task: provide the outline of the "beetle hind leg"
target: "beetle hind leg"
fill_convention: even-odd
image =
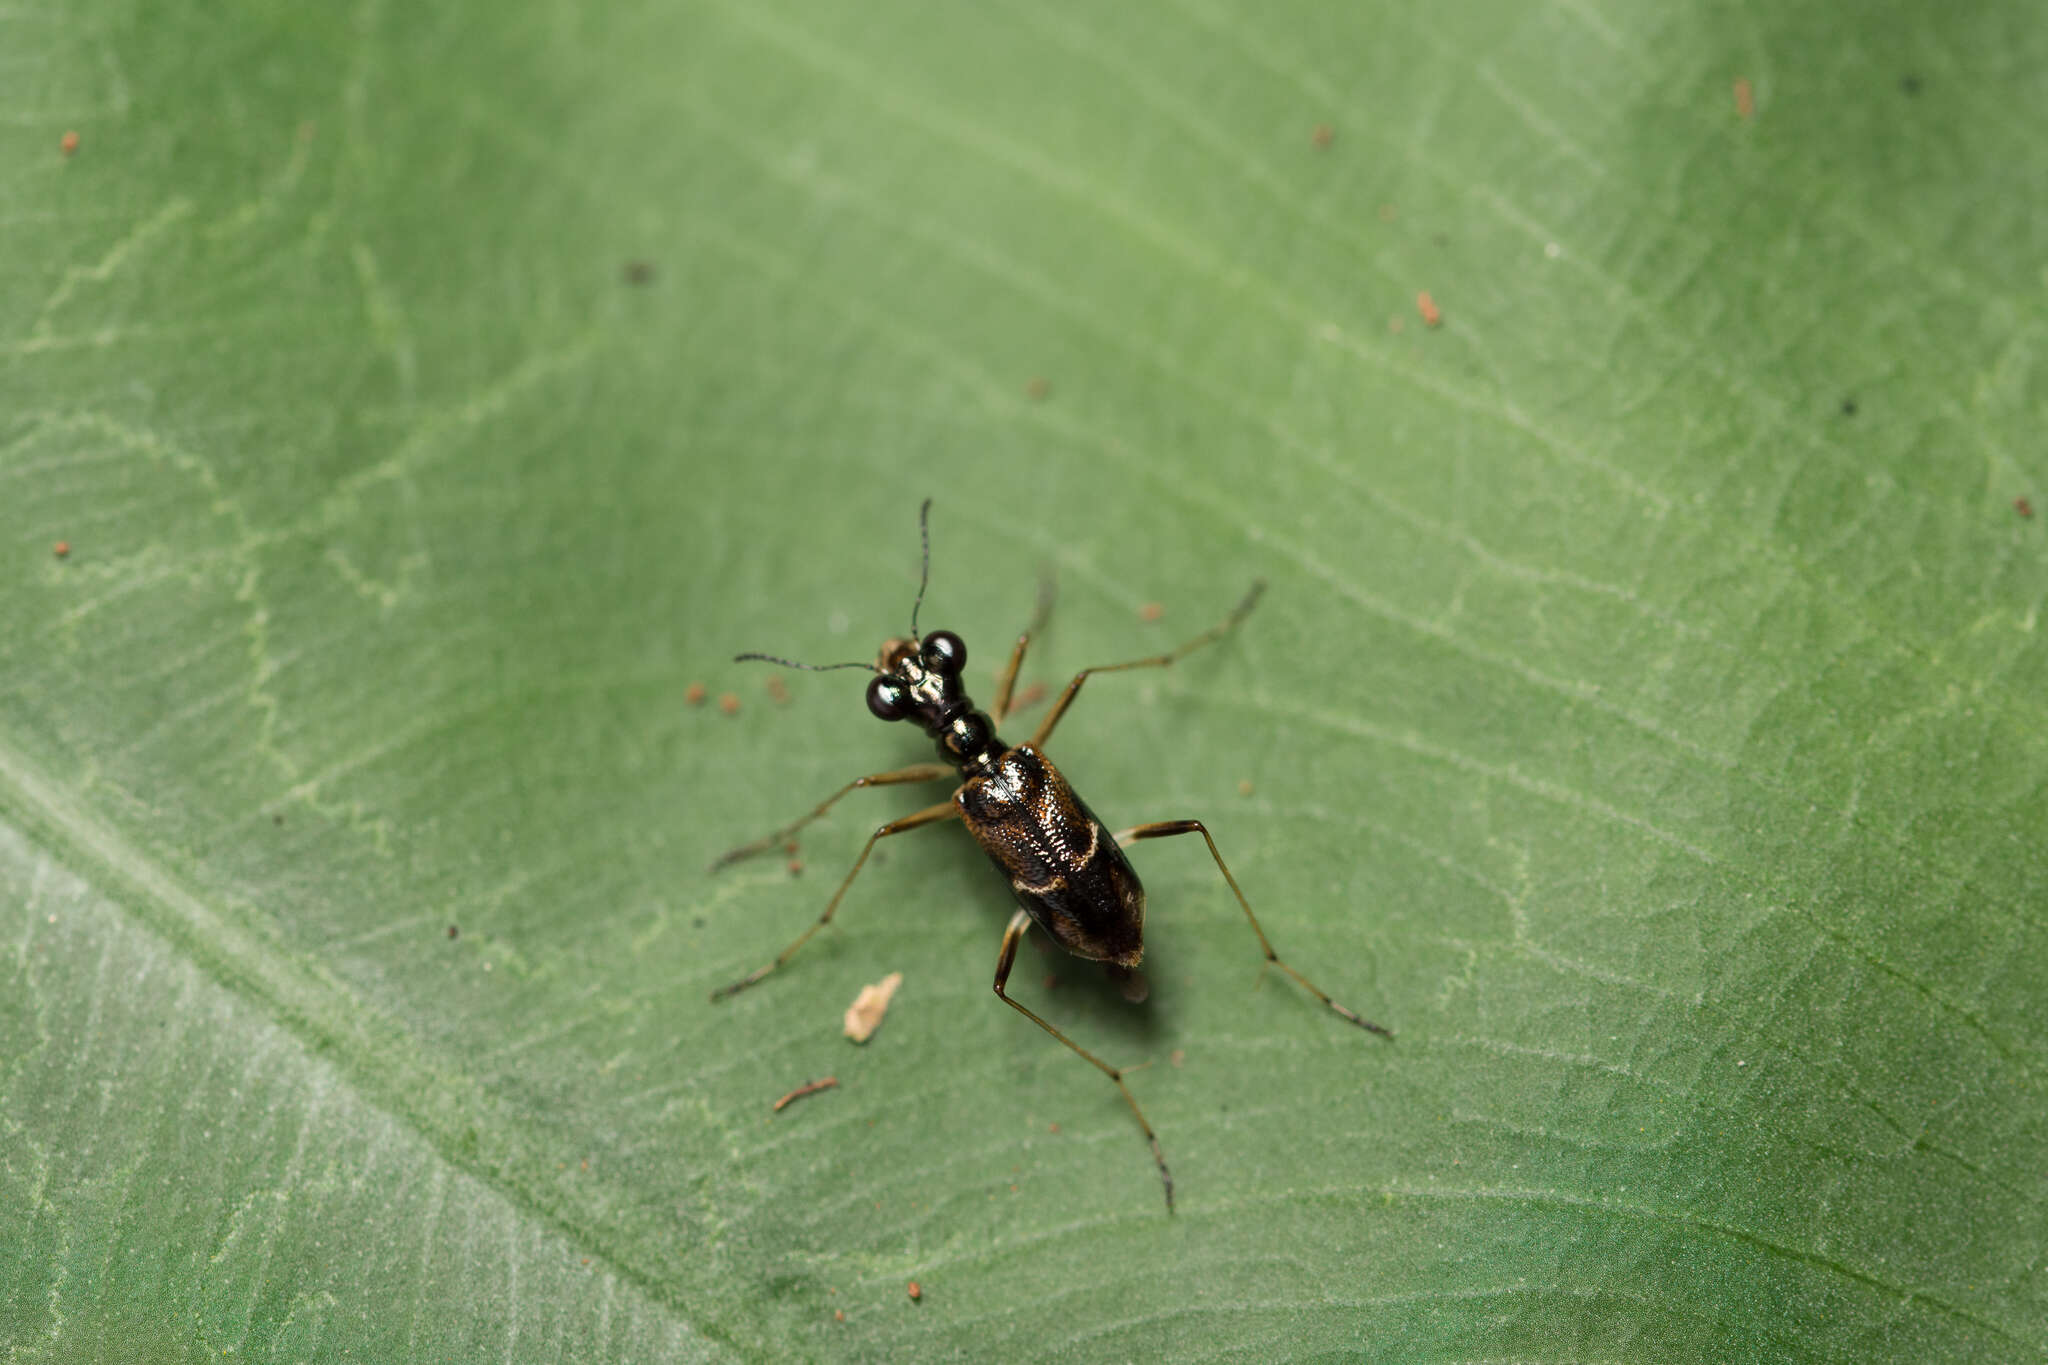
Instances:
[[[1174,1211],[1174,1183],[1157,1136],[1123,1078],[1131,1068],[1115,1069],[1074,1042],[1046,1020],[1007,994],[1005,988],[1013,966],[1018,945],[1031,923],[1029,915],[1020,909],[1012,917],[1004,935],[994,982],[994,993],[1003,1001],[1099,1070],[1113,1082],[1129,1106],[1147,1140],[1161,1180],[1169,1215]]]
[[[1176,820],[1150,823],[1119,832],[1115,837],[1120,846],[1127,847],[1142,840],[1194,833],[1201,834],[1217,866],[1239,903],[1262,948],[1266,961],[1279,967],[1324,1005],[1352,1024],[1390,1040],[1395,1036],[1387,1028],[1364,1018],[1336,1001],[1276,953],[1203,823],[1198,820]]]

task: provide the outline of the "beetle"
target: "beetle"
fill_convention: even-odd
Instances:
[[[997,730],[1010,711],[1014,684],[1032,636],[1043,627],[1050,599],[1042,592],[1038,613],[1017,640],[999,680],[993,711],[984,712],[969,698],[962,680],[968,650],[959,635],[944,629],[920,636],[916,623],[930,575],[929,500],[919,510],[924,563],[908,636],[885,640],[874,662],[811,665],[760,653],[739,654],[734,662],[761,661],[813,672],[856,667],[875,674],[865,689],[868,710],[884,722],[915,720],[935,743],[940,760],[863,776],[846,784],[797,821],[715,859],[712,870],[775,848],[856,789],[959,778],[951,797],[876,828],[817,920],[766,965],[712,994],[715,1003],[753,986],[781,967],[830,919],[879,840],[947,820],[960,820],[1007,883],[1019,906],[1004,932],[994,979],[994,994],[1107,1076],[1115,1084],[1147,1139],[1172,1213],[1175,1185],[1158,1138],[1119,1070],[1082,1047],[1006,991],[1019,943],[1034,924],[1070,955],[1099,963],[1129,987],[1142,956],[1146,892],[1124,849],[1143,840],[1199,833],[1250,924],[1266,958],[1344,1020],[1391,1041],[1393,1033],[1338,1003],[1276,953],[1204,823],[1194,819],[1156,821],[1111,834],[1045,754],[1046,743],[1089,677],[1101,673],[1167,666],[1232,632],[1255,607],[1265,586],[1259,581],[1223,621],[1168,653],[1079,671],[1025,744],[1007,745]],[[1141,987],[1125,993],[1142,1000]]]

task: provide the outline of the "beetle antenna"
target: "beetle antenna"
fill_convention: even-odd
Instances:
[[[735,656],[734,662],[753,661],[764,661],[787,667],[811,671],[829,671],[848,668],[863,668],[873,672],[881,671],[871,664],[857,661],[822,666],[806,664],[761,653],[743,653]]]
[[[922,562],[920,586],[913,608],[911,627],[911,637],[913,641],[918,641],[917,618],[928,582],[929,570],[929,544],[928,513],[933,499],[927,497],[920,507],[920,530],[922,546]]]

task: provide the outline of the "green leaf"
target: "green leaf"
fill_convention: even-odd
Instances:
[[[2048,33],[2027,6],[1146,4],[121,5],[39,2],[5,11],[0,378],[0,1341],[12,1361],[873,1359],[2026,1360],[2048,1348],[2039,1248],[2048,1186],[2044,671],[2042,465]],[[1145,843],[1151,1001],[1132,1008],[1082,963],[1023,947],[1015,993],[1131,1077],[1178,1180],[1175,1217],[1115,1088],[988,994],[1009,896],[958,828],[888,840],[790,968],[722,1006],[707,999],[810,924],[872,827],[944,791],[855,792],[787,855],[704,869],[855,777],[928,758],[920,736],[867,718],[859,675],[776,672],[733,653],[858,660],[908,623],[924,497],[935,499],[925,624],[962,632],[982,698],[1048,567],[1061,597],[1024,682],[1160,651],[1216,622],[1256,576],[1270,591],[1240,631],[1167,671],[1097,678],[1048,748],[1106,822],[1202,818],[1287,960],[1399,1039],[1355,1031],[1271,970],[1199,842]],[[890,970],[906,981],[873,1042],[841,1038],[844,1006]],[[771,1113],[777,1095],[828,1074],[839,1086]]]

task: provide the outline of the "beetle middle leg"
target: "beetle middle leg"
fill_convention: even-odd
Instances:
[[[994,993],[1002,1000],[1103,1073],[1115,1084],[1136,1118],[1149,1144],[1163,1185],[1169,1214],[1173,1211],[1173,1181],[1155,1132],[1123,1079],[1124,1071],[1109,1065],[1074,1042],[1042,1017],[1008,995],[1005,988],[1013,966],[1018,945],[1031,923],[1029,915],[1020,909],[1012,916],[1003,939],[994,981]]]
[[[1082,670],[1067,686],[1030,741],[1032,747],[1041,750],[1088,677],[1094,674],[1150,667],[1166,667],[1199,648],[1220,638],[1236,627],[1252,610],[1265,588],[1264,580],[1256,580],[1246,596],[1223,621],[1168,653],[1106,666],[1099,666]]]
[[[1202,821],[1189,819],[1151,823],[1118,832],[1115,837],[1120,846],[1125,847],[1142,840],[1194,833],[1202,835],[1217,866],[1236,897],[1258,939],[1267,961],[1279,967],[1330,1009],[1353,1024],[1391,1040],[1395,1036],[1387,1028],[1367,1020],[1334,1000],[1276,953]]]
[[[952,767],[942,763],[924,763],[897,770],[860,777],[840,788],[807,815],[755,841],[734,848],[722,854],[709,865],[706,871],[715,871],[734,862],[771,850],[809,823],[821,817],[828,809],[849,792],[861,788],[938,780],[956,775]]]
[[[773,961],[737,982],[714,991],[711,998],[714,1003],[756,984],[788,961],[811,936],[830,921],[848,888],[867,860],[874,845],[879,839],[936,822],[959,817],[959,807],[950,799],[879,827],[869,838],[853,866],[841,883],[819,918],[782,951]]]

